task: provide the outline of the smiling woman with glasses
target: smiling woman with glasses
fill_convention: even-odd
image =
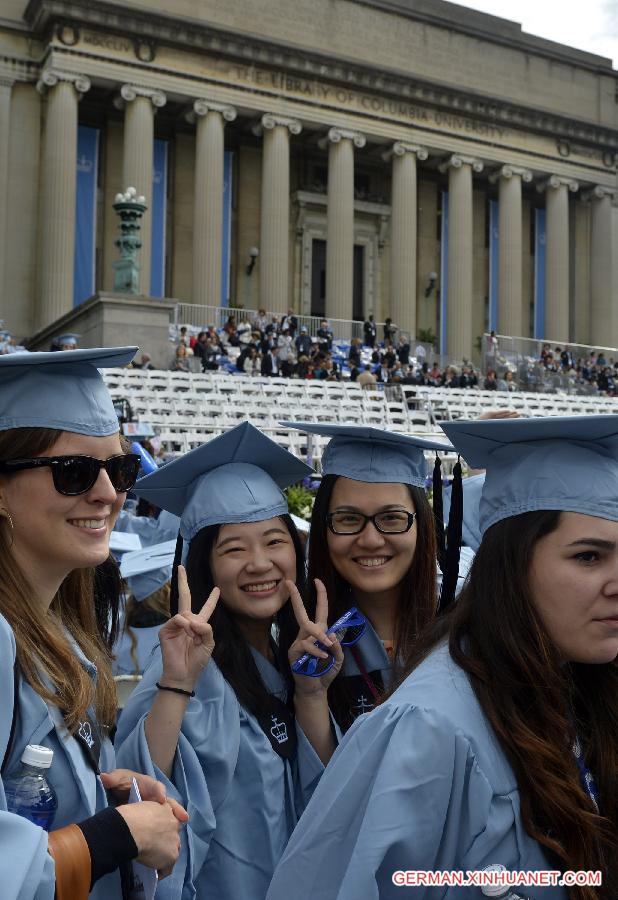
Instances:
[[[331,437],[322,459],[323,476],[313,508],[309,546],[309,585],[317,576],[326,584],[332,622],[355,605],[369,621],[365,634],[357,644],[344,648],[344,665],[340,675],[329,689],[329,705],[343,731],[348,728],[357,716],[372,709],[411,651],[418,632],[435,616],[437,606],[436,535],[432,510],[427,499],[425,485],[427,470],[425,451],[452,448],[447,444],[365,427],[284,423],[309,433]]]
[[[165,803],[165,791],[153,779],[116,768],[109,733],[115,721],[117,703],[108,644],[118,600],[102,587],[105,573],[113,581],[115,566],[109,555],[109,536],[122,505],[139,472],[139,457],[123,452],[117,416],[98,368],[127,365],[137,348],[18,354],[0,357],[0,840],[0,893],[18,899],[122,900],[122,882],[130,873],[130,860],[135,857],[148,866],[170,872],[179,850],[178,830],[188,816],[176,802]],[[59,800],[49,835],[36,822],[8,808],[2,779],[16,775],[27,744],[42,745],[54,753],[47,777]],[[145,803],[127,805],[130,775],[135,774]],[[107,797],[109,790],[121,804],[113,809]]]

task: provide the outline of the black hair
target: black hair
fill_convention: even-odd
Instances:
[[[269,696],[252,655],[250,646],[233,614],[221,597],[210,619],[214,636],[215,646],[212,657],[226,680],[233,689],[240,704],[253,715],[263,715],[269,712],[268,700]],[[219,533],[221,525],[212,525],[201,530],[190,543],[186,566],[188,581],[192,599],[192,611],[197,613],[215,586],[210,563],[210,555]],[[273,648],[276,666],[288,684],[288,699],[293,696],[293,682],[287,652],[299,632],[291,602],[289,598],[275,616],[274,623],[278,636]],[[296,584],[302,597],[306,591],[306,574],[303,551],[297,531],[289,515],[280,516],[291,537],[296,555]]]

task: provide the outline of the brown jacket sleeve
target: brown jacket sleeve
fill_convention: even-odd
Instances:
[[[76,825],[71,825],[49,833],[48,849],[55,862],[56,900],[87,900],[90,891],[91,873],[91,865],[90,852],[85,838],[80,828]]]

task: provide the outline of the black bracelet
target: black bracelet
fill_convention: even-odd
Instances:
[[[160,690],[168,691],[185,696],[191,698],[195,696],[195,691],[189,691],[179,688],[168,686],[163,685],[156,681],[156,687]]]

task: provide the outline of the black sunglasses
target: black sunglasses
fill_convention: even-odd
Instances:
[[[114,488],[119,493],[123,493],[131,489],[136,482],[141,460],[137,454],[118,454],[104,460],[84,455],[71,455],[11,460],[0,462],[0,472],[11,472],[42,467],[51,467],[54,487],[61,495],[74,496],[85,493],[93,487],[97,480],[101,469],[105,469]]]

